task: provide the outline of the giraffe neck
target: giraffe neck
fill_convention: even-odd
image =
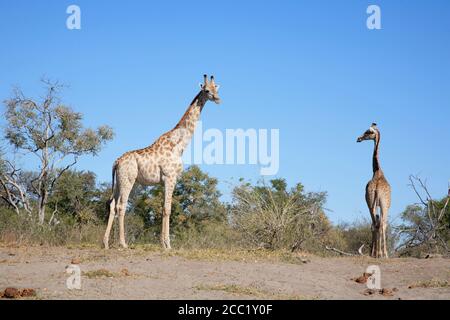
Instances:
[[[177,132],[177,143],[180,148],[181,153],[189,143],[194,133],[203,108],[207,101],[207,97],[202,90],[193,100],[190,105],[181,119],[172,131],[172,133]]]
[[[203,92],[200,92],[194,99],[179,122],[177,124],[174,129],[185,129],[192,135],[194,132],[202,110],[207,101],[207,99]]]
[[[379,158],[379,151],[380,137],[380,133],[378,132],[377,136],[374,143],[373,162],[373,173],[381,172],[381,168]]]

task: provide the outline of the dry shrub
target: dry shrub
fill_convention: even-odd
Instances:
[[[259,247],[269,249],[282,249],[315,251],[320,247],[323,236],[328,232],[330,225],[322,209],[326,194],[320,193],[303,193],[303,186],[299,185],[287,192],[284,180],[271,180],[271,187],[264,184],[256,186],[245,184],[235,188],[233,192],[232,225],[241,235],[243,244],[250,247]]]

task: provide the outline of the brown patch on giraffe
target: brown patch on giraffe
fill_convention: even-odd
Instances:
[[[145,153],[145,149],[140,149],[135,152],[139,155],[143,155]]]

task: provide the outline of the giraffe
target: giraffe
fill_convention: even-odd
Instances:
[[[138,183],[142,185],[154,185],[162,182],[164,186],[164,204],[162,221],[161,242],[163,248],[170,249],[169,225],[171,210],[172,197],[176,182],[183,169],[182,156],[184,150],[190,141],[194,132],[202,110],[208,100],[220,104],[221,100],[218,94],[219,86],[215,84],[214,75],[208,80],[208,76],[204,74],[204,82],[200,85],[201,89],[194,99],[181,119],[173,129],[160,136],[153,144],[146,148],[132,151],[125,153],[114,162],[112,173],[112,194],[109,205],[109,218],[103,242],[105,249],[109,249],[109,237],[116,213],[118,215],[120,244],[123,248],[127,248],[124,227],[124,218],[129,195],[134,184]]]
[[[388,258],[386,239],[386,226],[388,213],[391,203],[391,188],[380,166],[379,157],[380,132],[375,123],[373,123],[370,128],[361,135],[357,140],[358,143],[366,140],[374,140],[373,165],[373,176],[366,186],[366,200],[370,213],[372,221],[372,241],[371,256],[377,258]],[[380,209],[380,215],[376,212]]]

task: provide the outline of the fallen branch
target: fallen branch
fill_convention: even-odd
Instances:
[[[338,249],[326,246],[325,247],[326,249],[330,251],[332,251],[338,253],[342,255],[349,256],[356,256],[353,254],[349,253],[339,250]]]
[[[363,252],[362,251],[365,245],[366,244],[362,244],[362,246],[358,249],[358,253],[362,256],[364,256]]]

